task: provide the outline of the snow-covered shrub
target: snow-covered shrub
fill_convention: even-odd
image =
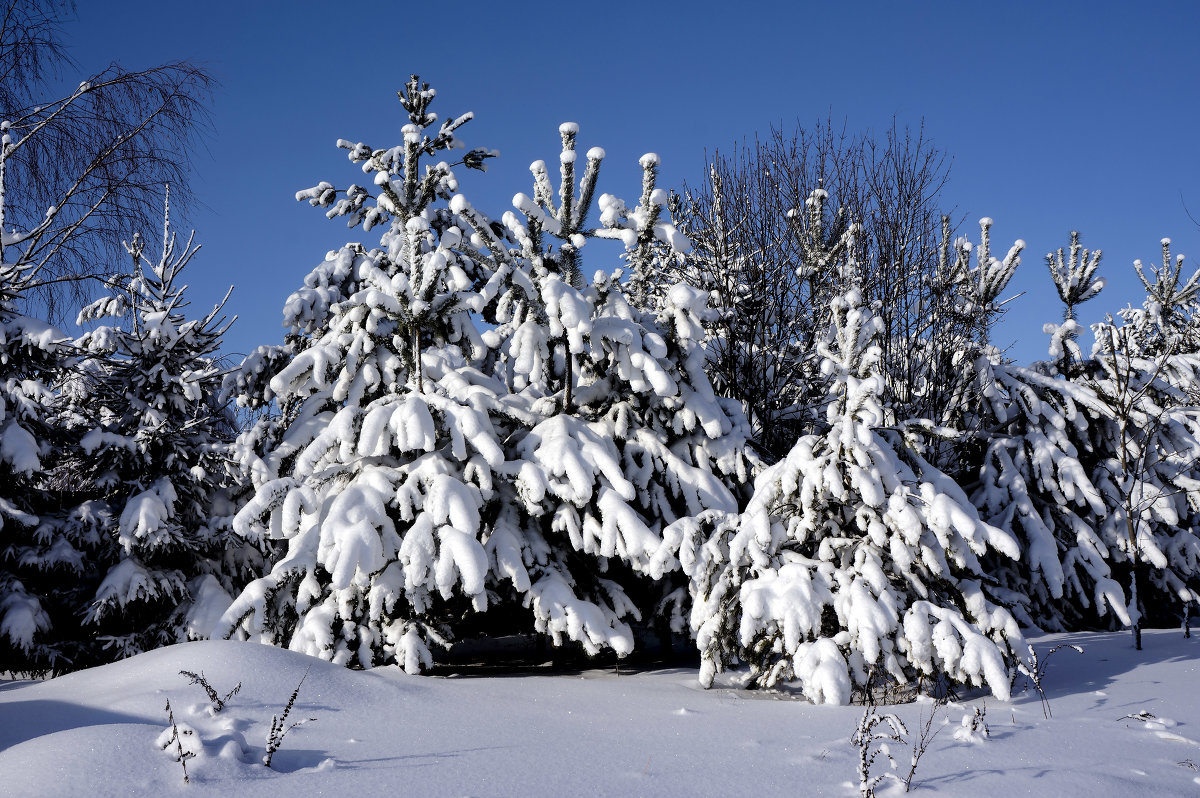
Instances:
[[[1096,454],[1093,440],[1105,411],[1094,393],[1075,381],[1055,378],[1035,370],[982,358],[978,370],[990,376],[984,383],[982,412],[987,446],[976,482],[969,486],[973,501],[987,521],[1006,530],[1020,542],[1021,559],[996,558],[988,567],[1023,622],[1058,631],[1078,624],[1083,617],[1100,617],[1113,610],[1122,616],[1124,601],[1108,565],[1108,544],[1100,539],[1098,528],[1106,513],[1105,503],[1091,476]]]
[[[270,768],[275,754],[280,749],[287,734],[298,726],[315,720],[314,717],[288,723],[288,718],[297,701],[300,690],[308,674],[307,669],[295,688],[290,695],[280,715],[273,715],[267,738],[263,760],[264,766]]]
[[[179,724],[175,719],[173,710],[168,699],[164,708],[168,718],[168,726],[159,736],[156,741],[157,747],[171,755],[174,760],[180,763],[183,771],[183,780],[185,784],[190,783],[190,777],[188,773],[186,763],[188,759],[196,757],[202,750],[202,743],[193,728],[187,724]],[[169,751],[173,745],[174,749]]]
[[[226,705],[241,689],[243,683],[239,682],[222,697],[218,691],[207,679],[202,672],[198,674],[192,671],[181,670],[179,674],[189,680],[189,684],[198,685],[204,691],[210,702],[209,712],[214,715],[220,713]]]
[[[753,683],[764,686],[791,680],[814,702],[848,703],[854,689],[869,691],[882,682],[908,683],[922,677],[944,676],[955,682],[989,686],[997,696],[1008,697],[1010,671],[1024,645],[1015,619],[986,594],[979,556],[990,550],[1014,559],[1020,554],[1014,537],[982,521],[958,485],[904,445],[888,425],[880,399],[878,319],[854,286],[832,301],[833,326],[821,349],[831,385],[827,433],[801,438],[785,459],[757,477],[753,499],[738,520],[710,517],[677,525],[683,537],[680,556],[696,590],[692,621],[702,656],[701,682],[710,685],[717,672],[739,661],[749,664]]]
[[[1031,643],[1027,648],[1028,654],[1018,666],[1018,672],[1025,677],[1029,684],[1038,693],[1045,719],[1052,717],[1052,712],[1043,682],[1050,658],[1060,650],[1068,649],[1080,654],[1084,654],[1084,649],[1080,646],[1072,644],[1063,644],[1051,647],[1043,656],[1039,654]]]
[[[956,741],[967,743],[982,743],[990,738],[990,729],[986,721],[986,703],[981,706],[973,706],[971,715],[964,713],[961,719],[959,727],[955,729],[953,736]]]

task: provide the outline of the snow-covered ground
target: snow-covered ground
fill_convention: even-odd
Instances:
[[[0,682],[0,794],[7,796],[219,795],[224,796],[589,796],[856,795],[858,754],[848,741],[863,708],[812,705],[782,694],[699,688],[695,670],[671,669],[635,673],[598,670],[577,674],[437,678],[408,676],[392,667],[362,673],[258,644],[213,641],[175,646],[46,682]],[[1128,633],[1058,635],[1034,640],[1039,652],[1064,641],[1082,645],[1086,652],[1060,651],[1051,658],[1044,682],[1054,717],[1047,719],[1034,692],[1018,693],[1010,704],[986,699],[987,740],[956,739],[955,730],[986,698],[968,697],[938,712],[946,726],[918,765],[913,793],[961,796],[1194,796],[1200,793],[1200,641],[1169,630],[1146,633],[1143,652],[1135,652]],[[194,728],[196,756],[186,761],[192,782],[184,785],[182,767],[156,744],[169,725],[164,707],[169,699],[177,722]],[[315,718],[288,733],[269,770],[262,763],[269,725],[308,671],[289,721]],[[203,690],[179,674],[181,670],[200,672],[222,693],[243,684],[222,712],[212,716]],[[914,738],[929,701],[893,707]],[[902,794],[903,787],[885,780],[879,795]],[[904,772],[909,764],[907,748],[892,744]]]

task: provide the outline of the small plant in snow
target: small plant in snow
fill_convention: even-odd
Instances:
[[[904,779],[905,792],[911,791],[912,784],[919,761],[940,732],[942,727],[934,727],[934,721],[939,710],[948,703],[948,699],[943,696],[934,700],[929,716],[921,721],[918,738],[914,741],[909,772]]]
[[[1142,710],[1133,714],[1128,714],[1117,719],[1120,720],[1126,720],[1126,719],[1138,721],[1147,724],[1153,721],[1157,721],[1159,718],[1147,710]]]
[[[1051,648],[1046,654],[1044,659],[1040,658],[1033,646],[1028,646],[1029,655],[1027,661],[1018,662],[1017,670],[1026,677],[1035,690],[1039,695],[1045,719],[1049,719],[1052,715],[1048,699],[1042,684],[1048,663],[1051,656],[1061,649],[1070,649],[1082,654],[1083,647],[1072,644],[1064,644]]]
[[[288,725],[287,719],[296,702],[299,692],[308,674],[307,669],[288,700],[281,715],[273,715],[270,731],[267,740],[266,753],[263,760],[264,765],[270,769],[274,754],[279,750],[287,733],[303,723],[317,720],[313,718],[298,721]]]
[[[982,742],[990,737],[990,730],[986,722],[986,703],[981,707],[973,707],[973,714],[964,714],[959,728],[955,730],[954,738],[961,742]]]
[[[862,798],[875,798],[874,788],[882,781],[886,774],[871,777],[871,769],[877,757],[883,755],[888,761],[891,769],[896,769],[898,764],[890,752],[888,741],[903,743],[908,730],[899,717],[892,713],[878,714],[874,707],[869,707],[864,713],[850,739],[850,743],[859,749],[859,790]]]
[[[170,726],[161,733],[156,742],[160,749],[167,750],[173,743],[175,747],[174,759],[180,763],[183,770],[183,781],[188,784],[190,780],[186,766],[186,760],[197,756],[198,738],[193,729],[185,724],[177,724],[174,718],[172,709],[168,698],[165,706]]]
[[[203,673],[198,674],[182,669],[179,674],[188,678],[190,684],[197,684],[205,691],[210,702],[211,710],[213,714],[221,712],[229,700],[240,691],[242,686],[240,682],[230,691],[221,697],[217,690],[207,681]]]

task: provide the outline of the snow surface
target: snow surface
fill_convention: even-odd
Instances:
[[[694,668],[634,672],[599,669],[573,674],[435,677],[408,676],[395,666],[357,672],[282,649],[251,643],[207,641],[177,645],[46,682],[0,681],[0,784],[5,797],[262,795],[579,796],[857,795],[857,752],[848,741],[863,710],[857,706],[815,706],[781,692],[750,692],[727,686],[701,690]],[[1083,655],[1065,649],[1050,657],[1044,682],[1054,717],[1045,719],[1037,696],[1018,682],[1012,703],[971,695],[938,711],[942,731],[918,764],[913,795],[993,796],[1194,796],[1200,792],[1200,638],[1166,630],[1145,632],[1143,652],[1134,651],[1129,633],[1058,634],[1033,640],[1039,652],[1066,641],[1084,646]],[[268,726],[304,676],[290,721],[316,718],[290,731],[269,770],[262,763]],[[169,699],[179,728],[191,727],[199,741],[185,737],[197,755],[187,761],[191,784],[183,784],[181,766],[157,744],[169,737],[165,704]],[[181,669],[202,673],[222,695],[242,683],[221,714],[212,714],[203,690],[178,674]],[[891,707],[915,737],[930,701]],[[990,735],[957,733],[977,708],[985,709]],[[888,777],[877,789],[881,797],[903,795],[903,787]],[[907,771],[909,748],[892,743],[892,752]]]

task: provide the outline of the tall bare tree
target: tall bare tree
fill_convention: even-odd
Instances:
[[[187,203],[190,166],[197,138],[208,122],[207,102],[214,82],[207,71],[189,62],[173,62],[133,72],[115,63],[76,82],[65,77],[76,69],[61,43],[61,29],[75,13],[71,0],[5,0],[0,7],[0,123],[4,141],[0,157],[2,175],[0,260],[21,262],[37,273],[40,289],[36,294],[53,320],[59,320],[79,294],[75,288],[78,278],[108,271],[122,259],[121,243],[140,231],[155,228],[164,184],[170,184],[177,207]]]
[[[799,436],[821,422],[824,391],[811,379],[816,372],[816,342],[829,329],[828,302],[839,291],[838,276],[848,259],[854,259],[865,301],[876,302],[884,328],[881,340],[888,405],[900,405],[903,415],[936,418],[955,409],[946,399],[947,383],[936,375],[961,349],[962,337],[982,334],[955,312],[955,260],[947,261],[949,227],[943,228],[939,196],[948,178],[948,159],[920,130],[891,128],[883,137],[851,136],[825,119],[810,129],[772,130],[768,137],[747,142],[707,162],[708,180],[684,190],[681,224],[695,248],[678,275],[712,291],[719,316],[712,326],[711,375],[720,389],[743,403],[761,445],[779,455]]]

